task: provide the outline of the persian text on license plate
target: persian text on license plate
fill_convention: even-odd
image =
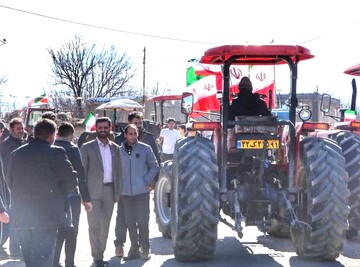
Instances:
[[[263,149],[265,144],[265,148],[268,149],[279,149],[279,140],[238,140],[237,143],[237,148],[240,149]]]

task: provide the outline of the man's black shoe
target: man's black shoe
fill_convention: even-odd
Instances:
[[[107,261],[99,260],[95,260],[93,264],[93,267],[105,267],[109,264],[108,263]]]

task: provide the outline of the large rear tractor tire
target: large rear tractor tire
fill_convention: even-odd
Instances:
[[[306,230],[303,228],[291,228],[291,234],[297,254],[301,257],[310,259],[335,260],[343,250],[343,245],[346,240],[346,231],[348,228],[348,216],[350,209],[348,202],[349,192],[346,181],[348,176],[345,167],[345,159],[342,154],[342,150],[336,143],[329,139],[319,138],[305,138],[300,145],[300,157],[303,175],[300,178],[300,185],[304,190],[304,205],[299,207],[297,211],[299,220],[306,222],[311,226],[311,230]]]
[[[217,233],[217,228],[219,220],[219,194],[218,169],[214,147],[210,140],[197,136],[195,137],[189,137],[177,143],[174,157],[171,202],[172,237],[174,248],[174,254],[176,259],[182,261],[186,261],[207,260],[213,258],[216,249]]]
[[[158,225],[159,230],[163,235],[163,236],[167,238],[171,238],[171,211],[169,205],[170,200],[171,182],[172,161],[167,161],[161,168],[154,192],[154,210],[156,217],[156,221]]]
[[[346,164],[346,170],[348,174],[348,179],[347,184],[350,191],[349,202],[350,208],[349,221],[350,229],[356,231],[354,232],[360,231],[360,136],[357,135],[351,132],[341,132],[335,136],[334,135],[334,139],[342,149],[345,158]]]

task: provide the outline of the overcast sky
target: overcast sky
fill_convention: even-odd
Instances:
[[[50,59],[47,48],[55,49],[72,39],[77,35],[82,36],[86,42],[102,45],[114,45],[120,53],[126,51],[137,71],[137,76],[132,85],[142,88],[142,67],[143,47],[147,48],[146,69],[146,87],[151,88],[159,84],[160,90],[182,91],[185,85],[186,63],[188,59],[200,57],[205,50],[214,46],[226,44],[269,44],[273,39],[275,44],[296,44],[306,46],[315,55],[314,59],[299,63],[298,92],[331,92],[337,97],[348,98],[351,94],[351,77],[342,73],[345,69],[360,62],[360,1],[356,0],[347,1],[273,0],[231,1],[193,0],[172,1],[168,0],[134,0],[130,1],[112,0],[95,1],[75,0],[52,1],[28,0],[0,0],[0,39],[6,38],[6,44],[0,47],[0,76],[4,74],[9,81],[2,87],[3,95],[36,96],[44,90],[50,90],[52,86]],[[288,92],[290,83],[288,69],[281,68],[276,71],[277,88],[283,93]]]

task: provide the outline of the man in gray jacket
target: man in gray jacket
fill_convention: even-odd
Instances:
[[[92,211],[87,213],[91,251],[92,256],[94,260],[93,267],[104,267],[109,264],[103,259],[106,246],[111,218],[113,213],[114,203],[119,201],[121,190],[121,163],[119,146],[109,140],[111,125],[111,120],[107,117],[101,117],[96,119],[96,139],[88,142],[81,146],[81,155],[84,169],[88,182],[88,187],[91,198],[92,206]]]
[[[123,181],[120,201],[123,201],[126,219],[126,223],[128,227],[131,243],[131,248],[125,260],[129,260],[141,257],[146,260],[150,259],[149,224],[149,217],[150,213],[149,204],[150,194],[149,184],[153,181],[159,170],[159,166],[155,155],[150,146],[138,141],[138,130],[135,125],[129,124],[125,129],[124,134],[126,139],[122,144],[120,148],[120,153],[122,168],[122,175]],[[141,251],[138,249],[140,244]]]

